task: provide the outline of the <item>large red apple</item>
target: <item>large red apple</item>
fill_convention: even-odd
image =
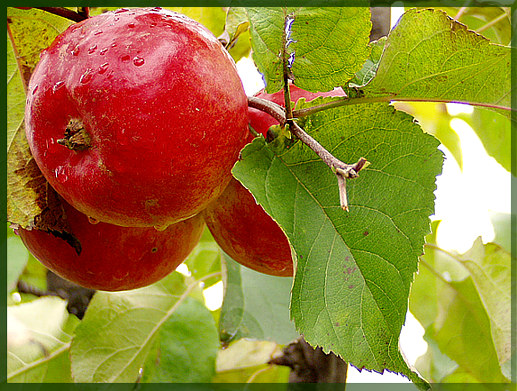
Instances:
[[[247,99],[233,61],[217,39],[200,24],[182,15],[157,8],[107,12],[71,26],[44,51],[30,81],[26,109],[26,134],[33,156],[47,180],[71,205],[96,220],[124,226],[164,226],[194,216],[222,192],[231,178],[231,169],[247,136]]]
[[[222,195],[215,201],[211,203],[203,213],[207,225],[214,238],[221,248],[236,261],[254,270],[267,274],[278,276],[293,276],[293,266],[290,247],[287,238],[276,222],[257,204],[251,193],[236,180],[232,179]],[[257,109],[249,108],[249,122],[254,129],[265,136],[270,126],[279,124],[274,118]],[[320,96],[343,96],[344,92],[340,89],[325,93],[312,93],[291,85],[290,89],[292,101],[296,102],[302,97],[309,101]],[[284,106],[284,93],[281,91],[273,94],[259,93],[255,96]]]
[[[80,253],[65,240],[44,231],[19,229],[17,230],[23,242],[30,252],[44,265],[55,273],[68,280],[88,288],[110,291],[129,290],[149,285],[163,278],[177,268],[188,255],[198,242],[204,228],[203,219],[199,215],[172,225],[161,232],[153,228],[138,228],[122,227],[105,223],[92,224],[87,216],[76,210],[65,202],[62,202],[71,233],[80,243]]]

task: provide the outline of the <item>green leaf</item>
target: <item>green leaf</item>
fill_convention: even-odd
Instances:
[[[210,382],[215,373],[216,358],[219,345],[219,340],[216,326],[212,315],[205,306],[196,300],[188,298],[161,327],[157,340],[157,345],[153,353],[147,359],[144,366],[142,382],[197,383],[205,383]]]
[[[441,351],[457,362],[462,370],[469,373],[480,382],[486,383],[493,382],[507,382],[501,371],[490,332],[490,321],[484,308],[471,277],[459,282],[450,282],[448,289],[441,292],[439,316],[435,325],[432,337],[438,344]]]
[[[161,328],[185,300],[192,289],[199,285],[196,281],[187,287],[183,275],[174,272],[166,278],[150,286],[130,291],[110,293],[106,292],[97,292],[90,303],[82,322],[76,330],[76,336],[72,342],[71,351],[72,373],[75,382],[135,382],[139,376],[139,372],[155,342]]]
[[[484,246],[479,238],[471,250],[462,255],[449,253],[434,246],[428,246],[418,274],[413,285],[410,301],[411,312],[420,320],[426,329],[425,339],[429,342],[429,349],[425,356],[416,363],[418,369],[431,374],[429,380],[440,382],[472,378],[477,382],[506,382],[502,370],[510,358],[510,302],[509,298],[510,284],[510,255],[500,247],[491,243]],[[455,362],[456,366],[451,364],[448,371],[445,367],[446,362]],[[453,272],[458,267],[464,268],[463,273]],[[431,313],[427,307],[434,308]]]
[[[249,24],[247,13],[245,8],[237,7],[230,7],[227,12],[224,36],[228,41],[229,47],[229,52],[235,61],[239,61],[243,57],[247,57],[251,49],[250,36],[249,30],[250,22]]]
[[[476,31],[481,28],[484,29],[478,33],[480,33],[491,40],[492,42],[504,45],[510,45],[511,39],[511,25],[509,9],[508,8],[489,6],[491,7],[469,7],[438,7],[452,17],[456,16],[461,8],[462,8],[462,13],[459,19],[459,22],[466,24],[469,29]]]
[[[295,329],[293,322],[289,319],[289,304],[290,294],[293,278],[271,276],[257,272],[245,267],[234,261],[227,254],[223,254],[226,267],[225,295],[220,317],[219,327],[222,341],[227,343],[242,338],[274,341],[280,344],[287,344],[299,336]]]
[[[18,224],[23,228],[34,225],[34,217],[40,215],[46,207],[47,181],[43,176],[31,154],[30,149],[26,140],[24,131],[19,131],[15,135],[7,156],[7,215],[8,221]]]
[[[226,17],[226,13],[222,7],[165,7],[165,9],[171,10],[180,13],[189,17],[195,20],[200,23],[208,29],[217,37],[223,33],[224,29],[225,21]]]
[[[21,382],[25,383],[34,382],[55,381],[54,375],[56,371],[61,372],[62,382],[70,378],[69,365],[67,366],[71,335],[78,322],[76,318],[69,315],[66,309],[67,303],[62,299],[55,297],[43,297],[28,303],[8,307],[8,343],[7,378],[8,382]]]
[[[303,89],[311,91],[329,91],[338,86],[343,86],[362,68],[370,53],[369,38],[371,27],[369,7],[326,7],[322,8],[302,7],[293,12],[294,20],[291,27],[290,43],[288,47],[289,54],[294,53],[294,61],[291,68],[295,85]]]
[[[340,208],[336,176],[309,148],[299,142],[289,145],[279,140],[268,145],[261,139],[256,139],[241,152],[242,158],[234,167],[233,173],[253,194],[266,211],[282,226],[296,252],[297,268],[292,293],[291,310],[297,329],[309,343],[323,347],[324,351],[332,351],[354,366],[381,372],[385,369],[403,374],[418,382],[418,376],[410,371],[399,352],[397,343],[406,312],[409,290],[429,225],[429,216],[434,209],[435,176],[441,172],[442,154],[437,148],[438,141],[420,129],[407,114],[395,111],[389,104],[366,104],[342,107],[317,113],[306,120],[304,128],[341,161],[353,163],[363,156],[372,164],[361,172],[360,177],[347,183],[350,212],[346,213]],[[322,98],[311,105],[326,101]]]
[[[396,100],[417,99],[441,100],[500,106],[510,108],[511,85],[510,72],[511,48],[492,44],[482,36],[467,30],[464,25],[452,20],[442,11],[429,9],[421,10],[412,9],[406,12],[390,34],[376,76],[365,89],[370,95],[395,95]]]
[[[11,41],[8,36],[7,43],[7,150],[9,150],[16,134],[21,128],[23,132],[23,125],[25,109],[25,101],[26,97],[23,83],[18,70],[18,64],[16,60],[16,56]]]
[[[220,253],[217,243],[215,242],[208,229],[205,228],[203,235],[199,242],[189,255],[185,261],[184,261],[192,275],[195,279],[199,279],[209,274],[221,272]],[[221,276],[216,276],[204,280],[204,288],[208,288],[221,280]]]
[[[490,328],[493,341],[499,361],[502,364],[510,360],[511,352],[511,269],[510,253],[496,244],[492,243],[483,244],[480,237],[474,243],[471,249],[460,257],[461,262],[470,273],[474,284],[490,321]]]
[[[463,157],[460,138],[456,132],[451,126],[451,121],[454,117],[449,114],[444,103],[424,102],[395,102],[394,106],[398,109],[406,112],[414,117],[426,132],[435,136],[445,146],[455,159],[461,170],[463,167]],[[482,111],[491,113],[487,109]]]
[[[45,205],[42,203],[46,194],[46,183],[31,155],[25,136],[23,121],[25,98],[23,83],[27,84],[30,76],[39,59],[40,52],[51,44],[57,35],[63,31],[71,24],[70,20],[36,9],[24,10],[8,7],[7,11],[8,45],[8,85],[7,106],[14,111],[8,110],[8,148],[7,164],[8,168],[7,177],[7,208],[8,220],[24,227],[32,225],[34,217],[42,213]]]
[[[266,91],[270,93],[275,92],[281,89],[283,85],[283,63],[282,59],[283,47],[283,40],[282,40],[285,23],[286,11],[281,8],[271,8],[261,7],[259,8],[248,8],[247,12],[250,25],[250,35],[252,51],[252,57],[258,69],[263,75],[264,80],[266,84]]]
[[[253,58],[259,70],[264,76],[267,92],[276,92],[283,87],[284,59],[294,56],[290,72],[295,84],[299,87],[311,91],[329,91],[338,86],[344,86],[363,65],[371,50],[368,45],[371,26],[369,7],[327,7],[321,8],[302,7],[298,8],[247,8],[250,27],[252,51]],[[288,34],[284,34],[285,28],[289,30]]]
[[[349,84],[353,87],[361,87],[367,84],[371,80],[375,77],[380,60],[386,43],[387,37],[383,37],[378,40],[370,43],[369,45],[371,49],[370,56],[368,57],[361,70],[357,72],[351,80]]]
[[[251,382],[274,383],[288,383],[290,368],[283,366],[269,365],[267,364],[273,356],[280,353],[281,349],[277,344],[267,341],[256,341],[245,339],[241,339],[231,343],[225,350],[220,350],[217,359],[217,374],[212,380],[213,383],[247,383]]]
[[[508,213],[501,213],[493,212],[489,214],[494,229],[495,235],[493,242],[503,247],[506,251],[511,252],[512,234],[511,224],[512,214]]]
[[[14,235],[12,236],[8,236],[7,241],[7,293],[11,292],[16,286],[19,278],[24,270],[29,258],[29,253],[23,244],[20,238]],[[9,227],[7,231],[12,231]]]
[[[488,155],[492,156],[500,164],[508,171],[511,172],[511,121],[506,117],[499,113],[480,108],[474,108],[473,114],[469,115],[463,114],[458,117],[464,120],[471,126],[478,136],[483,144]]]

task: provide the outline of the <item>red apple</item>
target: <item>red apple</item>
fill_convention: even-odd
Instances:
[[[254,270],[267,274],[278,276],[293,276],[293,265],[290,247],[287,237],[278,225],[256,202],[251,193],[236,180],[232,179],[222,195],[215,201],[211,203],[203,213],[205,221],[214,238],[221,248],[237,262]],[[270,127],[279,123],[267,114],[257,109],[249,108],[249,122],[254,129],[265,136]],[[308,101],[320,96],[343,96],[344,92],[340,89],[325,93],[312,93],[291,85],[290,89],[292,101],[296,102],[303,97]],[[272,94],[267,94],[262,91],[255,96],[269,100],[284,106],[284,96],[283,91]]]
[[[163,227],[195,215],[222,192],[231,178],[231,170],[247,137],[247,98],[233,61],[221,44],[206,28],[185,16],[158,8],[107,12],[73,25],[55,39],[50,47],[42,52],[29,84],[25,120],[27,138],[34,158],[46,178],[59,194],[80,211],[97,220],[122,226]]]
[[[174,270],[181,264],[198,242],[204,228],[203,218],[198,215],[170,226],[162,232],[152,228],[132,228],[103,223],[92,224],[87,216],[76,210],[65,202],[63,204],[71,234],[80,242],[80,253],[65,240],[44,231],[19,229],[17,230],[23,242],[30,252],[45,266],[63,278],[85,287],[99,290],[116,291],[133,289],[149,285],[163,278]]]

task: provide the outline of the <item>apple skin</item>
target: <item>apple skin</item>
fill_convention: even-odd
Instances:
[[[210,204],[203,213],[206,224],[219,246],[237,262],[256,271],[275,276],[293,276],[293,265],[290,246],[287,237],[278,225],[255,200],[251,193],[236,180],[232,178],[229,184],[221,196]],[[273,125],[278,125],[278,121],[264,112],[257,109],[249,108],[249,123],[258,132],[265,136],[269,128]],[[291,98],[295,103],[302,97],[309,101],[320,96],[344,96],[343,89],[338,89],[324,93],[312,93],[291,85],[290,88]],[[270,95],[262,91],[254,96],[284,105],[284,95],[283,90]],[[248,141],[252,140],[251,136]]]
[[[79,255],[73,247],[63,239],[41,230],[27,230],[19,228],[17,232],[28,250],[45,266],[63,278],[87,288],[109,291],[129,290],[149,285],[163,278],[177,268],[189,254],[198,242],[205,226],[202,217],[198,215],[191,218],[169,226],[163,232],[152,228],[137,228],[123,227],[100,222],[92,225],[87,216],[76,210],[64,201],[63,205],[71,232],[81,244],[81,251]]]
[[[215,37],[201,25],[183,15],[156,8],[107,12],[72,25],[43,52],[29,83],[25,119],[27,139],[36,162],[47,180],[62,197],[78,210],[99,221],[130,227],[163,227],[195,215],[222,192],[231,178],[231,169],[248,136],[247,117],[247,99],[233,60]],[[70,120],[74,123],[73,133],[82,127],[88,139],[85,149],[70,149],[57,142],[63,139]]]

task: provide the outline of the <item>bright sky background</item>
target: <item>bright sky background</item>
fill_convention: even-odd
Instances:
[[[490,212],[511,212],[510,174],[493,159],[487,155],[477,135],[467,123],[459,119],[454,119],[450,124],[460,137],[463,155],[463,172],[452,156],[443,146],[441,148],[446,157],[442,175],[437,178],[435,214],[430,217],[434,220],[442,220],[438,234],[438,245],[445,249],[462,253],[468,250],[476,238],[482,236],[484,242],[493,240],[494,234],[490,218]],[[413,365],[418,357],[426,352],[427,344],[423,339],[424,329],[409,311],[401,334],[400,346],[410,365]],[[264,87],[263,81],[250,58],[243,58],[236,64],[247,95],[252,95]],[[366,371],[360,372],[354,368],[349,368],[347,382],[385,383],[409,382],[405,377],[390,373],[382,375]],[[210,309],[220,308],[222,301],[223,287],[221,282],[204,291],[207,305]],[[448,104],[447,108],[450,114],[456,114],[462,112],[470,112],[472,108],[464,105]],[[396,7],[392,9],[392,27],[403,13],[403,8]]]

